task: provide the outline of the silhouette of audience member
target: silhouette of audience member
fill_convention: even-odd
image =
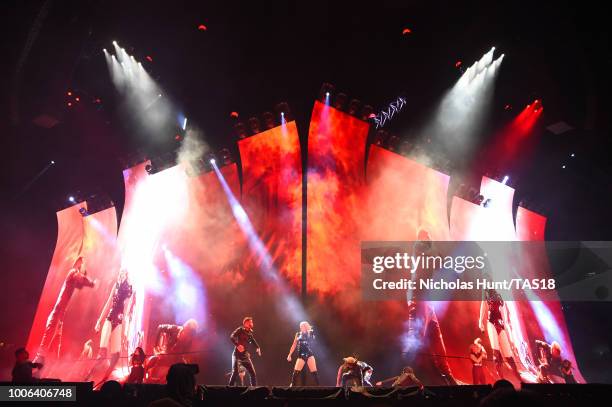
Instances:
[[[32,369],[40,369],[44,366],[40,363],[36,363],[29,360],[29,354],[27,350],[23,348],[18,348],[15,352],[16,361],[12,371],[12,381],[20,383],[29,383],[34,382],[39,380],[33,377]]]
[[[171,366],[168,371],[166,378],[167,383],[166,386],[168,397],[152,402],[148,407],[191,407],[196,397],[196,387],[195,372],[192,365],[188,365],[183,363],[178,363]]]
[[[535,393],[525,390],[517,391],[513,388],[502,387],[495,390],[485,397],[480,402],[480,407],[514,407],[518,406],[523,407],[540,407],[545,405],[542,399],[542,397]]]
[[[499,379],[501,380],[497,380],[493,385],[493,391],[501,389],[510,389],[514,390],[514,388],[513,384],[509,381],[505,379]]]
[[[99,401],[106,405],[111,405],[115,406],[120,405],[124,402],[124,395],[122,387],[120,383],[114,380],[111,380],[104,382],[100,389],[99,397]]]

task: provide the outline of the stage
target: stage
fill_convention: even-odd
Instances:
[[[199,385],[194,406],[231,406],[235,405],[298,406],[324,405],[329,406],[357,405],[362,406],[388,406],[403,405],[426,406],[479,406],[494,391],[491,386],[429,386],[421,390],[416,387],[390,388],[379,388],[297,387],[236,387]],[[36,385],[42,387],[49,386],[74,387],[76,391],[76,401],[53,402],[52,405],[62,406],[147,406],[154,401],[166,398],[168,394],[164,385],[126,385],[119,391],[93,391],[91,383],[49,383]],[[611,385],[534,385],[524,384],[519,394],[526,393],[527,397],[518,400],[522,406],[552,406],[559,407],[583,405],[597,405],[607,398],[612,390]],[[30,402],[20,401],[2,405],[51,405],[49,401]],[[0,387],[15,386],[10,383],[0,383]],[[488,405],[518,405],[496,403]],[[495,395],[488,398],[499,397]]]
[[[458,6],[431,11],[432,21],[397,3],[380,5],[380,22],[363,9],[326,3],[333,16],[319,13],[317,7],[243,5],[237,10],[193,4],[171,11],[159,3],[148,6],[148,28],[176,24],[168,35],[138,30],[133,23],[144,13],[137,5],[100,6],[47,3],[13,11],[33,23],[15,67],[16,85],[11,94],[11,124],[17,132],[5,134],[16,157],[7,161],[11,197],[1,211],[9,253],[0,324],[0,381],[73,383],[80,394],[96,402],[119,383],[121,396],[144,406],[164,393],[173,369],[191,375],[205,404],[368,404],[478,405],[500,380],[533,391],[552,404],[596,397],[610,380],[609,312],[612,275],[612,241],[609,237],[609,158],[595,137],[605,133],[594,112],[592,77],[580,108],[577,88],[566,91],[575,72],[584,72],[583,50],[551,49],[539,30],[567,35],[576,20],[567,9],[567,26],[551,24],[546,31],[539,22],[554,21],[547,6],[530,7],[533,32],[518,26],[531,20],[493,4],[495,19]],[[444,11],[453,23],[486,20],[465,32],[454,26],[451,37],[432,27]],[[283,45],[271,59],[246,50],[264,49],[269,44]],[[66,56],[49,54],[54,45],[66,43]],[[372,58],[379,41],[385,57]],[[305,26],[296,30],[287,14]]]

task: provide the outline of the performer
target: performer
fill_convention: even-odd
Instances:
[[[485,349],[481,342],[481,338],[476,338],[469,348],[470,352],[470,359],[472,363],[472,368],[473,384],[477,385],[481,384],[482,385],[486,384],[486,381],[483,364],[483,361],[487,359],[487,354]]]
[[[40,363],[36,362],[31,362],[29,359],[29,354],[25,348],[18,348],[15,352],[15,356],[16,360],[15,364],[12,370],[12,382],[21,383],[29,383],[37,381],[39,379],[34,378],[32,371],[34,369],[40,369],[44,366]]]
[[[242,387],[246,386],[245,385],[246,370],[243,365],[239,363],[238,374],[241,388]],[[225,374],[227,378],[231,377],[232,373],[231,371]]]
[[[88,339],[85,343],[83,347],[82,351],[80,355],[79,360],[88,360],[93,358],[93,341],[92,339]]]
[[[540,371],[546,370],[546,375],[552,382],[561,382],[561,378],[563,378],[562,366],[563,362],[561,355],[561,347],[558,342],[554,341],[550,344],[544,341],[536,340],[536,346],[539,352],[540,356],[539,360],[540,364]]]
[[[342,359],[344,363],[338,368],[336,387],[343,387],[364,386],[364,371],[373,370],[373,368],[363,361],[359,361],[355,356],[350,356]]]
[[[297,349],[297,357],[293,373],[291,379],[290,387],[296,386],[297,379],[306,363],[316,386],[320,385],[319,384],[316,362],[312,347],[313,342],[315,338],[314,332],[312,326],[306,321],[304,321],[299,324],[300,331],[296,333],[286,361],[291,362],[293,352]]]
[[[409,366],[405,366],[402,370],[399,375],[376,383],[376,386],[381,386],[385,383],[392,382],[392,387],[405,387],[418,386],[422,390],[424,387],[423,383],[415,376],[413,369]]]
[[[54,341],[57,341],[57,352],[54,354],[59,358],[61,350],[61,343],[63,327],[63,322],[68,304],[75,290],[85,287],[94,287],[94,282],[90,280],[87,276],[84,258],[80,255],[76,260],[66,276],[63,284],[61,288],[56,302],[48,317],[39,348],[35,357],[35,361],[39,362],[44,361],[45,357],[50,350]]]
[[[561,370],[562,376],[567,384],[576,384],[578,383],[573,374],[573,367],[571,361],[564,359],[561,365]]]
[[[198,329],[198,322],[194,319],[189,319],[183,325],[163,324],[158,326],[154,350],[154,355],[150,357],[146,364],[147,366],[147,371],[151,370],[149,378],[151,382],[163,381],[161,375],[165,376],[165,368],[163,373],[157,368],[163,366],[168,367],[175,363],[182,363],[189,364],[192,362],[186,352],[190,352],[193,339]]]
[[[432,363],[443,380],[448,385],[454,385],[458,384],[453,375],[447,361],[446,350],[442,333],[435,311],[427,302],[414,297],[412,291],[408,291],[407,295],[408,313],[408,342],[415,345],[407,351],[410,354],[416,355],[428,353],[431,363]],[[417,233],[417,241],[414,246],[413,251],[414,256],[423,254],[428,255],[434,255],[435,251],[430,235],[426,230],[420,229]],[[430,273],[434,270],[426,270],[420,269],[411,274],[413,279],[420,278],[425,279],[431,277]],[[424,349],[420,347],[429,348]]]
[[[124,343],[127,343],[127,332],[134,305],[134,298],[132,286],[129,282],[127,270],[121,269],[116,283],[111,291],[98,320],[95,326],[95,332],[101,332],[100,346],[96,364],[91,368],[84,381],[88,381],[100,365],[107,357],[110,352],[110,363],[103,377],[102,382],[104,382],[111,374],[119,358]]]
[[[78,360],[78,369],[75,369],[74,374],[74,380],[79,381],[88,373],[94,354],[93,347],[93,343],[94,343],[92,339],[88,339],[84,344]]]
[[[137,347],[131,356],[130,365],[131,363],[130,373],[125,383],[138,384],[142,384],[144,377],[145,373],[145,369],[144,365],[146,358],[144,351],[141,347]]]
[[[373,373],[373,369],[371,366],[367,365],[364,370],[363,372],[363,376],[364,386],[371,387],[373,387],[373,384],[371,382],[372,377]]]
[[[517,378],[521,381],[521,377],[514,359],[510,338],[509,329],[509,319],[507,313],[507,309],[501,296],[496,290],[492,289],[487,291],[481,303],[480,311],[479,326],[482,333],[487,332],[495,361],[497,372],[500,378],[504,378],[503,373],[503,367],[504,361],[508,364],[515,374]]]
[[[230,339],[234,345],[234,349],[232,355],[232,374],[230,377],[229,385],[234,387],[239,375],[239,365],[242,365],[249,373],[251,386],[256,386],[257,382],[255,369],[249,354],[247,347],[250,342],[256,347],[256,353],[261,356],[261,350],[253,335],[254,322],[252,317],[244,317],[242,326],[237,328],[230,336]]]

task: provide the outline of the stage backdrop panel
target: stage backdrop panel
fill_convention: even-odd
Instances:
[[[94,285],[75,289],[70,296],[55,331],[55,336],[50,349],[44,353],[45,368],[40,373],[45,377],[57,377],[67,380],[82,380],[97,351],[96,334],[94,330],[96,321],[108,296],[109,286],[115,282],[112,270],[117,268],[119,260],[116,243],[117,225],[116,209],[112,207],[84,217],[78,212],[79,206],[86,207],[86,203],[69,208],[72,213],[69,219],[74,233],[72,242],[65,245],[71,252],[65,263],[56,268],[51,267],[48,277],[54,276],[61,284],[50,287],[45,286],[41,300],[47,298],[55,305],[70,269],[78,256],[82,256],[85,261],[86,276]],[[30,352],[37,352],[43,334],[42,330],[36,336],[32,331]],[[53,305],[44,311],[45,321],[52,312]],[[62,240],[59,227],[58,243]],[[92,351],[83,352],[86,348]]]
[[[242,167],[242,201],[247,213],[254,224],[256,232],[262,240],[276,267],[300,292],[302,275],[301,271],[302,251],[302,168],[299,136],[295,122],[292,121],[238,141]]]
[[[47,319],[56,301],[67,274],[81,251],[83,236],[83,218],[79,211],[82,207],[86,208],[86,203],[84,202],[56,212],[58,228],[57,237],[54,253],[47,273],[47,277],[39,301],[27,344],[27,348],[33,353],[37,350],[40,343]]]

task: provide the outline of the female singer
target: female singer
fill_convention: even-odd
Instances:
[[[291,382],[290,386],[296,386],[297,378],[301,372],[305,364],[307,364],[310,372],[312,375],[315,385],[319,385],[316,362],[312,347],[315,336],[312,328],[308,321],[304,321],[299,324],[300,331],[296,333],[286,361],[291,362],[293,352],[297,349],[297,357],[293,373],[291,378]]]
[[[111,375],[118,360],[124,343],[127,343],[127,332],[133,309],[134,301],[132,286],[129,282],[127,270],[121,269],[116,283],[110,293],[106,303],[95,326],[95,332],[101,332],[100,346],[96,364],[92,367],[85,380],[89,380],[99,365],[110,353],[110,363],[102,381],[105,381]]]
[[[494,288],[487,291],[481,303],[479,325],[481,332],[487,332],[495,361],[498,374],[503,379],[503,371],[502,367],[505,361],[511,368],[520,381],[521,377],[514,359],[511,344],[510,327],[507,308],[500,294]]]

